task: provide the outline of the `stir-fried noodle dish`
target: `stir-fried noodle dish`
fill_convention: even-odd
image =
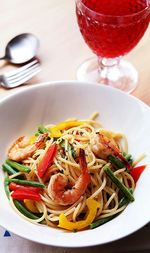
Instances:
[[[12,207],[19,215],[31,222],[52,227],[60,228],[74,232],[86,229],[92,229],[104,224],[114,218],[126,208],[129,203],[134,201],[134,191],[138,179],[146,166],[144,165],[137,166],[137,163],[144,157],[142,156],[134,160],[131,154],[128,153],[128,143],[124,134],[108,130],[96,121],[96,114],[86,120],[69,119],[55,125],[40,125],[37,130],[32,136],[20,137],[11,145],[8,150],[7,159],[2,166],[3,170],[6,174],[4,182],[5,191]]]

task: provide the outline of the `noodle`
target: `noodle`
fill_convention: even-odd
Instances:
[[[135,187],[135,183],[133,178],[127,169],[126,165],[122,168],[117,168],[116,165],[112,164],[108,160],[109,155],[114,155],[116,151],[113,151],[113,147],[115,146],[114,150],[119,150],[120,154],[124,152],[128,153],[128,145],[126,137],[121,133],[115,133],[103,128],[102,125],[95,121],[98,114],[94,113],[88,120],[78,122],[76,119],[67,120],[64,124],[71,122],[75,122],[75,126],[65,128],[67,129],[59,130],[61,136],[52,138],[50,134],[46,140],[44,145],[37,149],[32,156],[27,157],[26,159],[22,160],[22,164],[30,168],[30,173],[17,172],[17,173],[9,176],[11,180],[20,176],[24,175],[26,180],[38,182],[45,185],[45,188],[40,193],[41,201],[34,201],[37,212],[42,216],[34,220],[24,216],[16,207],[13,201],[13,191],[10,197],[10,204],[20,216],[24,217],[25,219],[34,223],[38,223],[42,222],[48,226],[57,227],[59,222],[59,218],[62,213],[64,213],[68,220],[75,223],[81,220],[88,215],[88,210],[86,204],[87,199],[94,199],[101,204],[97,209],[94,221],[115,215],[123,211],[127,204],[119,207],[119,205],[122,195],[120,190],[118,187],[105,172],[105,166],[110,165],[114,176],[118,178],[125,187],[132,189],[132,193]],[[81,196],[71,204],[62,204],[50,194],[50,190],[49,185],[52,179],[54,180],[54,176],[61,175],[67,179],[67,184],[64,189],[64,191],[74,191],[76,185],[82,174],[79,159],[81,149],[85,150],[85,157],[87,165],[87,169],[90,176],[90,181]],[[38,168],[45,155],[54,143],[57,144],[57,152],[52,163],[48,168],[45,177],[40,177],[38,173]],[[92,145],[100,145],[98,144],[92,144],[96,139],[99,134],[101,134],[106,138],[108,138],[110,143],[107,148],[106,144],[101,151],[103,153],[99,156],[95,153]],[[52,129],[56,126],[51,124],[46,126],[47,129]],[[143,158],[143,155],[133,163],[136,164]],[[71,194],[69,198],[73,198]]]

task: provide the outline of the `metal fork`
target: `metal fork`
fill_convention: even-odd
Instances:
[[[16,70],[9,72],[6,74],[0,75],[0,85],[8,89],[10,88],[14,88],[23,84],[34,76],[41,70],[40,63],[37,59],[36,59],[21,67]]]

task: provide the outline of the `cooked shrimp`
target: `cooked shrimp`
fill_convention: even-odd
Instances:
[[[117,146],[117,145],[113,139],[114,138],[109,138],[104,135],[100,133],[95,136],[94,137],[91,141],[91,148],[94,154],[98,157],[104,159],[106,159],[108,155],[120,152]]]
[[[19,137],[11,146],[8,151],[8,157],[11,161],[12,160],[19,162],[28,158],[28,157],[32,157],[32,156],[38,148],[39,149],[44,143],[44,141],[47,136],[47,133],[46,133],[39,135],[39,136],[35,142],[31,145],[29,145],[29,141],[27,137],[23,136],[24,137]]]
[[[56,167],[49,167],[44,175],[42,179],[43,183],[48,182],[51,176],[59,172],[59,169]]]
[[[79,156],[79,162],[81,170],[81,174],[78,179],[74,186],[73,185],[72,189],[67,189],[66,191],[67,184],[68,186],[68,181],[67,177],[63,174],[59,173],[55,175],[53,175],[50,179],[48,187],[48,191],[49,195],[56,203],[64,206],[73,204],[74,203],[84,194],[87,188],[87,187],[91,180],[91,178],[88,172],[88,170],[86,162],[84,150],[80,149]]]
[[[110,155],[114,155],[118,157],[119,159],[123,161],[126,166],[129,170],[132,169],[132,165],[128,162],[122,154],[113,138],[109,138],[106,136],[100,133],[97,135],[92,139],[91,148],[93,152],[96,156],[100,158],[105,159]]]

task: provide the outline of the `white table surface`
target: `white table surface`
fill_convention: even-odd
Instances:
[[[131,235],[127,237],[117,241],[104,245],[94,247],[84,248],[71,249],[69,248],[62,248],[47,246],[35,243],[25,239],[6,231],[4,228],[0,227],[0,253],[55,253],[78,253],[82,251],[82,253],[95,253],[140,253],[150,253],[150,223],[143,228]],[[13,90],[9,90],[8,92],[0,94],[0,100],[6,96],[7,96],[12,93],[13,93]],[[24,89],[25,87],[21,88],[19,89]]]

